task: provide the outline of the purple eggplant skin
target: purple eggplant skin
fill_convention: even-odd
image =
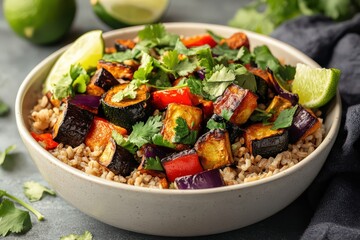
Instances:
[[[152,144],[146,144],[141,147],[143,154],[146,159],[150,158],[154,158],[158,157],[160,159],[164,158],[169,155],[175,152],[173,149],[165,147],[159,146]]]
[[[100,87],[106,91],[107,91],[114,86],[121,84],[119,82],[110,72],[103,68],[101,68],[97,70],[92,78],[93,78],[92,81],[96,86]]]
[[[199,69],[201,70],[197,70],[195,73],[198,78],[202,80],[205,79],[205,69]]]
[[[60,117],[53,127],[53,137],[55,141],[74,147],[76,147],[83,143],[89,131],[93,121],[94,115],[90,112],[77,106],[68,101],[65,106],[63,111]]]
[[[70,103],[75,105],[81,108],[89,111],[95,114],[97,114],[99,109],[101,96],[100,96],[77,94],[69,100]]]
[[[282,134],[265,138],[258,140],[253,140],[252,143],[252,154],[255,156],[260,155],[265,158],[274,157],[279,153],[284,151],[288,149],[289,136],[288,131],[284,130]]]
[[[318,126],[318,121],[317,117],[312,114],[303,107],[299,105],[294,115],[292,124],[289,128],[288,130],[289,134],[289,142],[292,143],[296,143],[305,134],[309,131],[311,131],[311,128],[316,127],[317,124]]]
[[[297,104],[298,104],[299,98],[297,94],[293,93],[290,92],[280,86],[273,73],[268,67],[267,70],[267,71],[269,79],[276,93],[282,97],[288,100],[292,103],[293,106]]]
[[[220,172],[219,169],[211,169],[213,170],[209,170],[198,173],[194,175],[190,175],[179,177],[175,179],[175,183],[178,189],[200,189],[213,188],[218,187],[225,186],[225,184]]]

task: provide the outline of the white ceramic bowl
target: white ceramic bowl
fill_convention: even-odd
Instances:
[[[42,83],[54,62],[66,48],[63,48],[46,58],[31,71],[22,84],[18,92],[16,102],[16,117],[19,133],[37,167],[45,179],[62,198],[83,212],[105,223],[127,230],[154,235],[173,236],[191,236],[213,234],[241,228],[267,218],[285,207],[297,198],[309,185],[318,173],[326,159],[333,145],[339,129],[341,112],[341,104],[339,95],[331,102],[325,118],[326,137],[318,148],[306,158],[295,166],[273,176],[253,182],[218,188],[198,190],[164,190],[150,189],[111,182],[85,173],[67,165],[54,157],[40,146],[30,135],[28,119],[29,113],[36,102],[35,93],[39,93]],[[289,64],[304,63],[311,66],[318,66],[314,61],[299,51],[290,46],[271,38],[250,32],[245,31],[249,38],[251,46],[266,44],[276,56]],[[194,35],[202,33],[209,29],[222,36],[229,36],[233,33],[241,30],[224,26],[193,23],[170,23],[165,25],[168,31],[182,35]],[[106,45],[111,46],[115,38],[133,38],[142,27],[138,26],[108,32],[104,34]]]

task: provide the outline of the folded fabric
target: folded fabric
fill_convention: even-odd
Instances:
[[[335,22],[325,17],[319,16],[302,17],[288,22],[279,27],[272,36],[293,46],[311,57],[323,67],[340,69],[342,73],[339,85],[339,89],[343,107],[342,121],[338,137],[321,171],[307,191],[309,201],[314,210],[314,214],[308,227],[303,234],[302,239],[360,239],[360,111],[360,13],[349,20],[342,22]]]

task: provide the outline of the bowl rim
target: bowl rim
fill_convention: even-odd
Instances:
[[[131,191],[140,193],[174,195],[186,195],[207,194],[232,191],[249,188],[273,182],[291,174],[305,167],[311,161],[315,161],[316,156],[336,137],[340,126],[341,118],[341,99],[338,91],[336,95],[335,103],[333,109],[335,116],[330,128],[327,134],[319,146],[309,155],[295,165],[274,175],[250,182],[214,188],[184,190],[145,188],[107,180],[100,177],[94,176],[73,167],[61,161],[55,157],[49,152],[43,148],[34,140],[26,126],[24,120],[28,117],[22,115],[24,95],[33,83],[39,80],[34,78],[38,72],[52,61],[59,57],[61,53],[71,45],[70,43],[51,54],[35,66],[25,78],[18,90],[15,103],[15,114],[17,126],[20,136],[37,152],[48,161],[78,178],[107,187],[114,188],[118,190]],[[186,28],[210,29],[215,32],[217,29],[223,31],[225,30],[234,32],[241,31],[247,34],[250,39],[253,38],[264,41],[264,44],[271,44],[287,52],[294,52],[304,63],[316,67],[320,67],[317,63],[299,50],[285,43],[271,37],[245,30],[217,24],[182,22],[177,22],[173,23],[163,23],[166,29],[178,30]],[[143,29],[144,25],[141,25],[108,31],[103,34],[104,39],[114,37],[120,34],[131,33],[131,34]]]

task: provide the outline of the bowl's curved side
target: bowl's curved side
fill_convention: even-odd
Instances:
[[[309,185],[315,177],[324,163],[335,140],[340,124],[341,108],[339,95],[333,100],[325,122],[327,129],[327,135],[322,144],[310,156],[291,168],[268,178],[245,184],[214,189],[187,191],[161,190],[140,188],[112,182],[89,175],[65,164],[58,160],[40,146],[29,134],[28,115],[36,101],[33,94],[40,91],[42,82],[54,62],[64,49],[61,49],[40,63],[26,78],[20,88],[16,100],[16,120],[20,135],[31,156],[40,172],[58,194],[75,207],[87,214],[101,221],[114,226],[132,231],[156,235],[171,236],[191,236],[211,234],[232,230],[252,224],[272,215],[286,206],[298,197]],[[284,58],[285,62],[292,64],[301,62],[314,66],[318,66],[315,62],[295,49],[276,40],[256,34],[247,32],[253,46],[260,43],[267,44],[277,57]],[[209,28],[220,35],[228,36],[239,29],[208,24],[172,23],[165,26],[172,32],[185,35],[199,34]],[[120,36],[124,38],[133,36],[143,27],[132,27],[103,34],[108,44]]]

